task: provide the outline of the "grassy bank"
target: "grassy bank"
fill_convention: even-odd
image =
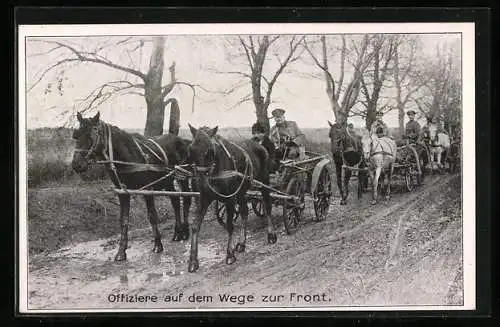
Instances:
[[[28,130],[27,135],[27,170],[28,188],[41,187],[60,183],[75,182],[79,180],[90,181],[99,180],[107,178],[106,172],[101,165],[94,165],[90,170],[83,174],[79,175],[75,174],[71,167],[71,161],[75,145],[72,135],[72,130],[65,128],[42,128],[44,129]],[[307,150],[323,153],[328,153],[330,149],[327,129],[304,129],[308,141]],[[221,135],[237,142],[251,137],[250,128],[225,128],[220,131]],[[190,134],[188,130],[180,130],[180,136],[186,138],[191,138]]]

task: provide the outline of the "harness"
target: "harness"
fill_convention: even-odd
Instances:
[[[137,163],[114,160],[114,154],[112,136],[112,129],[106,122],[100,122],[96,140],[94,142],[88,150],[82,149],[75,149],[75,152],[86,152],[85,159],[89,160],[92,155],[101,154],[105,160],[103,161],[97,161],[97,163],[104,164],[108,164],[111,171],[116,179],[117,183],[122,189],[126,188],[125,184],[121,182],[116,164],[127,166],[122,168],[120,172],[125,174],[143,171],[169,172],[168,174],[140,188],[141,189],[145,189],[171,176],[176,171],[167,167],[168,163],[168,158],[164,150],[157,142],[152,139],[147,140],[160,150],[160,155],[139,138],[133,137],[134,143],[144,159],[145,163]],[[143,147],[151,154],[163,163],[161,164],[151,164],[146,153],[144,152]],[[97,149],[102,140],[103,148],[100,153],[97,153]],[[107,138],[107,142],[103,140]]]
[[[214,136],[212,139],[212,148],[215,155],[217,146],[220,146],[225,154],[232,162],[233,170],[226,170],[219,172],[217,176],[207,176],[207,187],[215,194],[219,197],[227,199],[233,197],[238,194],[241,190],[245,181],[249,180],[251,184],[253,181],[253,165],[247,152],[240,146],[228,140],[225,140],[241,151],[245,159],[245,169],[242,175],[237,169],[235,158],[231,154],[223,142]],[[233,177],[234,176],[241,176],[241,181],[236,190],[230,194],[223,194],[217,191],[210,183],[211,180],[219,180]],[[208,167],[195,166],[195,171],[203,173],[212,174],[216,166],[216,162],[214,162]]]
[[[392,152],[385,151],[385,150],[380,139],[377,139],[378,142],[377,143],[374,147],[373,144],[373,138],[371,134],[370,133],[370,138],[372,141],[372,145],[370,151],[370,157],[375,155],[377,154],[381,154],[390,156],[394,156]],[[375,148],[376,150],[379,145],[381,149],[380,151],[374,151]],[[392,151],[392,149],[389,144],[389,148],[390,147]]]

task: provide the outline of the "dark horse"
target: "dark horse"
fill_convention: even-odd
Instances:
[[[191,225],[191,245],[188,272],[194,272],[199,268],[198,255],[198,237],[202,221],[210,204],[215,200],[224,203],[226,207],[226,222],[225,227],[228,233],[226,264],[232,264],[236,259],[233,251],[244,252],[246,244],[246,228],[248,216],[248,210],[246,192],[252,185],[253,180],[269,185],[268,154],[264,147],[257,142],[246,140],[244,144],[240,146],[217,135],[218,126],[213,128],[203,127],[197,129],[189,125],[193,138],[189,148],[189,162],[194,165],[194,170],[197,181],[197,188],[200,193],[198,204],[197,214]],[[269,189],[260,188],[264,204],[264,214],[267,218],[268,228],[267,235],[268,243],[274,244],[277,239],[270,216],[271,210],[271,201]],[[236,202],[239,206],[242,223],[240,238],[235,248],[232,247],[233,225],[233,218]]]
[[[345,205],[348,195],[348,187],[352,172],[350,169],[343,169],[343,164],[352,167],[358,165],[358,168],[365,168],[366,166],[363,156],[362,147],[360,138],[350,133],[347,128],[347,124],[332,123],[328,121],[330,128],[329,136],[331,143],[331,149],[334,163],[336,168],[337,184],[341,194],[341,205]],[[358,170],[358,198],[361,198],[363,192],[366,188],[367,182],[367,172],[363,170]]]
[[[116,188],[159,190],[165,190],[174,191],[173,174],[166,177],[168,172],[167,167],[184,163],[187,158],[187,147],[190,142],[172,134],[166,134],[150,140],[139,134],[131,134],[124,131],[99,119],[99,112],[93,118],[83,118],[80,113],[76,114],[80,124],[78,129],[74,131],[73,137],[76,141],[76,147],[71,165],[76,173],[82,173],[88,170],[90,163],[96,160],[107,161],[106,167],[110,178]],[[119,248],[114,261],[126,260],[126,252],[128,240],[128,235],[130,200],[130,194],[119,194],[121,234]],[[183,223],[180,217],[180,199],[176,197],[170,197],[171,202],[174,209],[176,222],[173,241],[187,240],[189,236],[188,214],[191,203],[191,197],[183,197]],[[158,229],[158,218],[153,195],[144,195],[148,217],[151,224],[154,237],[154,245],[153,252],[158,253],[163,251],[160,233]],[[189,191],[189,183],[185,180],[178,182],[183,191]]]

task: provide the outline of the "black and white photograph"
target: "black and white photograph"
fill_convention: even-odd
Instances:
[[[20,313],[240,311],[351,311],[474,310],[476,305],[475,61],[474,23],[361,23],[22,25],[18,27],[19,215],[19,309]]]

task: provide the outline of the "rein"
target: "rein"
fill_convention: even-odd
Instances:
[[[108,164],[110,169],[117,181],[118,185],[122,188],[126,188],[119,177],[116,165],[130,166],[123,169],[121,169],[121,173],[132,173],[142,171],[170,172],[168,174],[153,182],[141,188],[144,189],[159,182],[164,179],[172,175],[176,171],[165,166],[168,165],[168,159],[165,152],[157,142],[151,139],[147,139],[151,142],[159,149],[163,157],[163,159],[145,143],[134,137],[132,138],[134,143],[146,162],[146,163],[125,162],[125,161],[114,160],[114,154],[112,136],[112,128],[106,123],[101,121],[99,132],[95,141],[88,150],[79,149],[75,149],[75,152],[86,152],[85,159],[88,161],[93,154],[99,154],[103,156],[105,160],[97,161],[95,162],[99,164]],[[164,165],[150,164],[145,153],[142,149],[141,144],[150,152],[156,156],[159,160],[164,162]],[[103,148],[100,154],[95,152],[101,142],[102,140]],[[107,143],[105,140],[107,135]]]
[[[245,158],[245,169],[243,174],[241,177],[241,181],[236,190],[230,194],[223,194],[219,192],[211,185],[210,180],[217,180],[229,178],[233,176],[234,174],[228,174],[225,176],[212,176],[207,178],[207,182],[206,184],[210,191],[222,198],[228,199],[233,197],[238,194],[241,190],[245,181],[249,179],[252,184],[253,180],[253,166],[247,152],[243,148],[236,144],[228,140],[226,141],[239,149],[243,154]],[[222,142],[214,138],[213,145],[214,150],[217,144],[221,147],[228,158],[230,158],[233,164],[233,171],[228,171],[229,173],[233,172],[237,175],[240,175],[237,170],[236,163],[234,158],[227,149],[223,142]],[[212,172],[215,165],[215,163],[208,169],[204,169],[201,167],[196,168],[199,172],[208,171]]]
[[[373,155],[380,154],[387,155],[392,157],[393,155],[393,153],[385,151],[383,146],[380,140],[379,138],[376,147],[375,145],[375,150],[379,144],[381,148],[381,151],[377,151],[373,152],[374,147],[373,146],[373,138],[371,134],[370,137],[372,141],[372,146],[370,152],[370,157],[375,156]]]

